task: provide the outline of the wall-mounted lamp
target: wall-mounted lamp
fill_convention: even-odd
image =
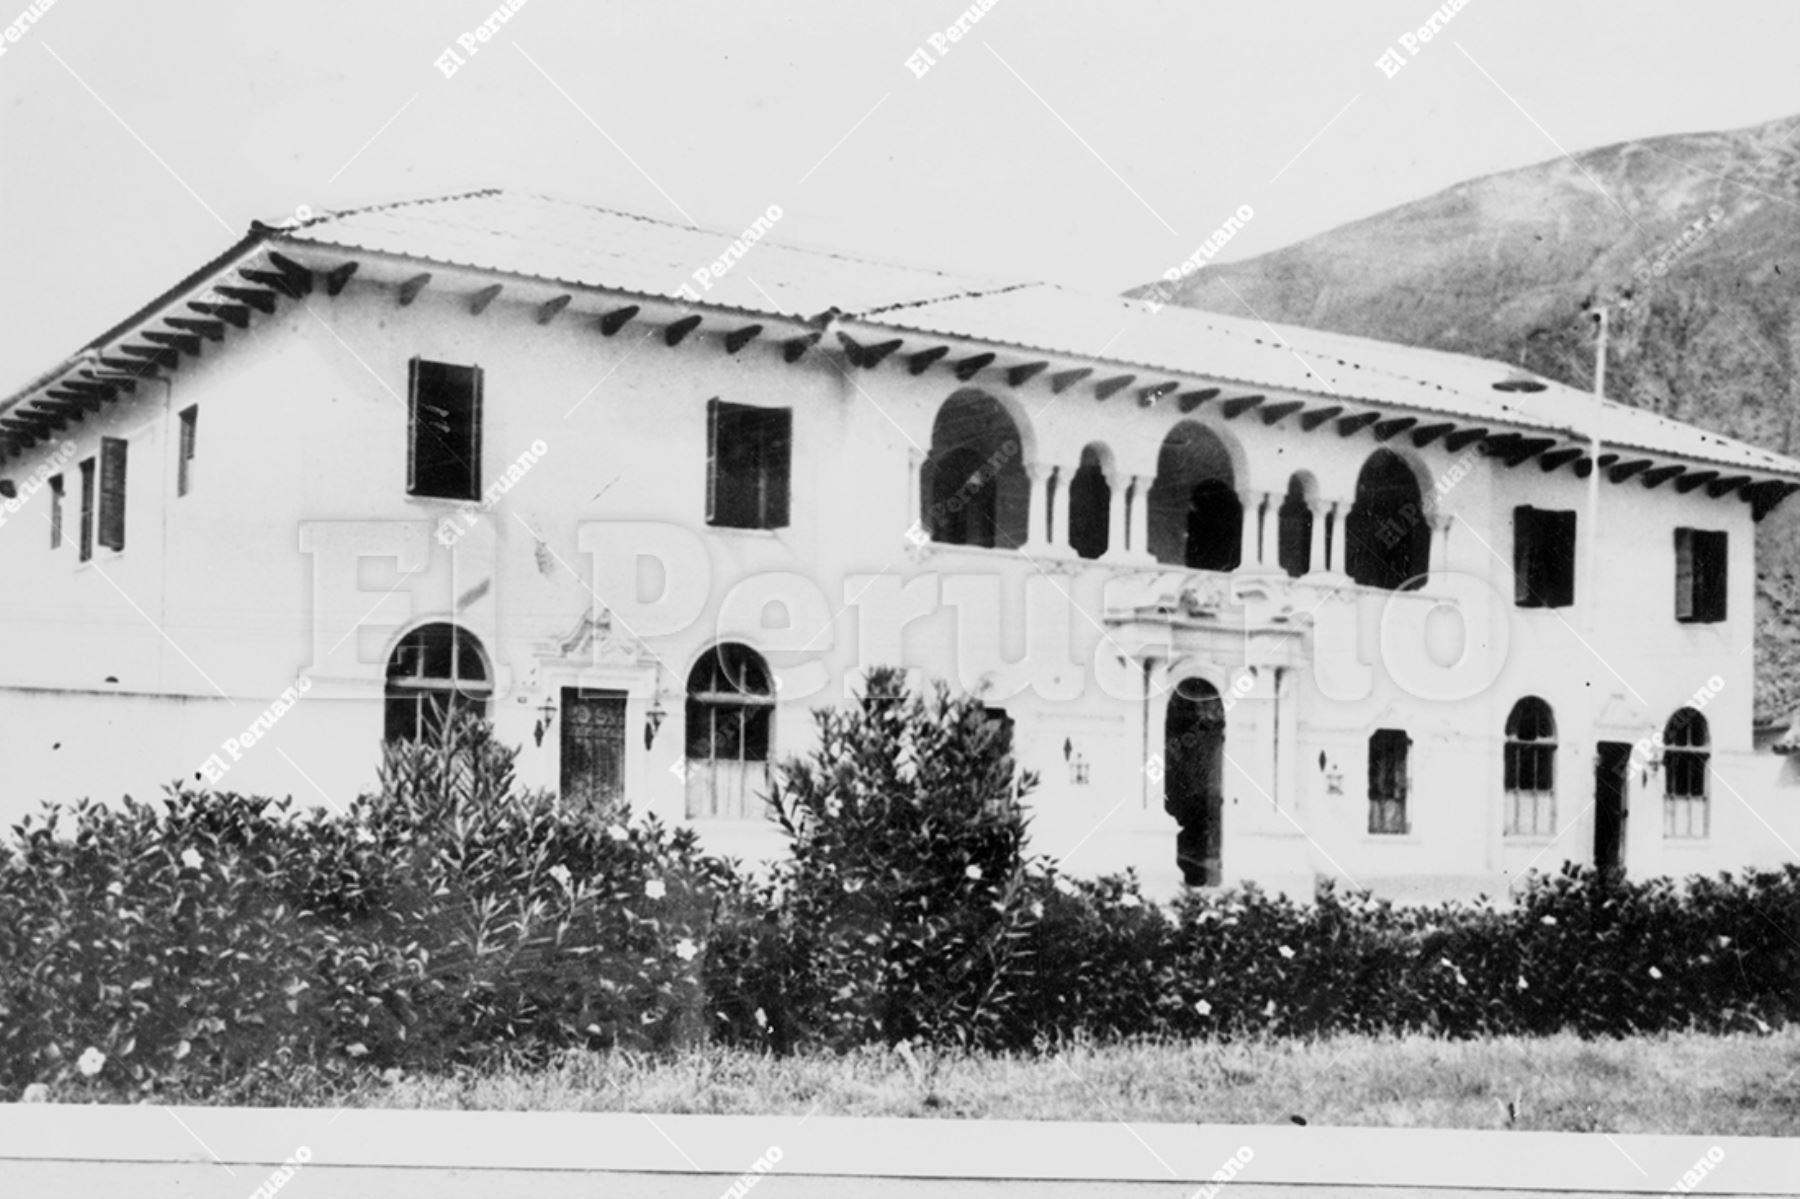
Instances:
[[[534,724],[533,730],[534,742],[538,747],[542,747],[544,737],[553,724],[557,711],[557,707],[547,695],[542,705],[538,708],[539,718]]]
[[[667,715],[659,689],[646,713],[644,739],[646,750],[650,749],[661,726]]]

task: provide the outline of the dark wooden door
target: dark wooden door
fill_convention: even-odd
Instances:
[[[563,688],[561,697],[561,793],[563,797],[606,812],[623,804],[626,748],[626,696],[624,692]]]
[[[1218,886],[1222,876],[1222,820],[1225,719],[1219,692],[1200,679],[1188,679],[1179,684],[1168,702],[1165,726],[1164,765],[1165,809],[1178,821],[1177,862],[1188,885]]]
[[[1596,745],[1594,866],[1600,871],[1614,874],[1622,872],[1625,834],[1627,774],[1632,746],[1619,742],[1600,742]]]

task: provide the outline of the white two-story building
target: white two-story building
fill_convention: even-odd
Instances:
[[[168,781],[337,803],[372,787],[383,740],[421,736],[451,706],[481,709],[520,753],[523,781],[697,825],[710,848],[753,858],[779,849],[759,795],[771,763],[812,745],[811,708],[846,702],[868,667],[896,663],[985,696],[1042,782],[1031,798],[1034,846],[1082,874],[1136,867],[1153,892],[1245,878],[1303,893],[1321,876],[1398,893],[1498,892],[1524,872],[1574,861],[1657,875],[1793,860],[1800,804],[1751,746],[1754,523],[1800,485],[1800,463],[1484,361],[1039,285],[998,285],[740,238],[547,199],[493,191],[346,212],[249,235],[1,404],[0,813],[9,823],[44,799],[151,797]]]

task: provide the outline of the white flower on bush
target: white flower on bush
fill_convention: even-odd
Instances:
[[[677,941],[673,951],[682,962],[692,961],[698,954],[698,947],[692,940],[684,937]]]
[[[978,881],[983,877],[981,869],[977,866],[972,864],[965,868],[964,874],[966,878],[972,881]]]
[[[1546,915],[1541,918],[1540,923],[1547,926],[1554,926],[1558,923],[1554,916]]]
[[[106,1063],[106,1055],[95,1047],[89,1046],[79,1057],[76,1064],[78,1072],[87,1077],[91,1077],[99,1073]]]
[[[1649,975],[1653,979],[1659,980],[1663,977],[1662,973],[1656,966],[1652,965],[1648,970]]]
[[[559,863],[549,868],[547,872],[562,888],[569,889],[571,882],[571,874],[567,867]]]
[[[115,898],[122,897],[124,889],[123,884],[116,880],[108,885],[105,893]]]
[[[1203,998],[1195,1002],[1195,1009],[1200,1016],[1209,1016],[1212,1011],[1212,1006],[1208,1001]]]
[[[624,826],[617,824],[608,825],[606,831],[608,837],[614,841],[619,842],[623,842],[629,840],[629,832]]]
[[[1528,986],[1526,978],[1522,975],[1517,978],[1517,989],[1521,991],[1527,990]]]
[[[863,880],[856,878],[850,878],[845,880],[843,885],[846,893],[854,894],[860,891],[864,885]]]
[[[661,899],[665,897],[667,890],[663,881],[659,879],[652,879],[646,882],[644,889],[645,895],[652,899]]]
[[[1291,960],[1296,956],[1295,951],[1285,944],[1278,947],[1278,952],[1284,959]]]
[[[180,856],[181,862],[190,869],[200,869],[203,864],[203,857],[194,849],[190,847],[183,850]]]

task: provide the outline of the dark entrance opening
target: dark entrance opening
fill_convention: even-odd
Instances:
[[[1623,872],[1625,823],[1628,813],[1626,802],[1627,775],[1632,746],[1625,743],[1602,741],[1596,745],[1594,866],[1602,873],[1615,876]]]
[[[1221,881],[1223,780],[1225,717],[1218,691],[1201,679],[1187,679],[1178,684],[1168,703],[1165,726],[1165,810],[1178,821],[1177,861],[1187,885],[1217,886]]]

